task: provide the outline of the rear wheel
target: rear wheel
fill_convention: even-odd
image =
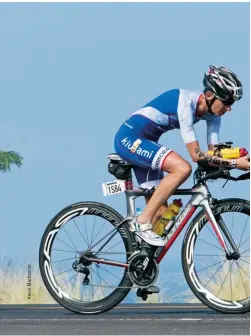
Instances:
[[[224,223],[238,248],[241,256],[228,258],[220,244],[216,235],[206,217],[204,211],[201,211],[195,218],[189,227],[184,238],[182,254],[182,261],[184,273],[187,281],[191,289],[198,299],[208,306],[218,311],[226,313],[245,313],[249,311],[250,307],[250,248],[249,244],[250,238],[250,204],[248,201],[239,199],[227,199],[218,202],[213,212],[218,223]],[[234,252],[222,230],[221,232],[231,252]]]
[[[132,283],[129,277],[126,266],[128,259],[134,251],[134,239],[126,224],[116,228],[119,223],[123,221],[123,217],[113,209],[103,204],[95,202],[84,202],[71,205],[65,208],[54,217],[49,224],[42,238],[39,255],[40,269],[41,275],[47,289],[54,299],[64,307],[77,313],[84,314],[95,314],[102,313],[114,307],[124,299],[132,287]],[[101,241],[100,240],[112,231],[114,231]]]

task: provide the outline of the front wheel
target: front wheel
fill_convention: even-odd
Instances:
[[[223,223],[227,229],[235,243],[241,255],[237,258],[229,258],[221,246],[217,237],[206,217],[205,212],[201,211],[195,218],[190,225],[184,238],[182,253],[182,261],[184,273],[187,281],[192,291],[200,301],[212,309],[225,313],[247,313],[250,309],[250,261],[249,263],[250,249],[249,243],[250,237],[250,227],[249,223],[250,215],[250,202],[240,199],[226,199],[217,202],[213,211],[215,218],[218,223]],[[230,252],[234,252],[222,230],[221,231]]]
[[[122,216],[112,208],[97,202],[82,202],[68,206],[57,214],[48,225],[42,238],[39,255],[40,272],[46,288],[55,300],[64,307],[76,313],[85,314],[95,314],[102,313],[114,307],[124,299],[132,287],[132,283],[128,275],[127,266],[128,258],[134,253],[134,239],[125,222],[117,227],[123,220]]]

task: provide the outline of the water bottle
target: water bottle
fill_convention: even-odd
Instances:
[[[164,231],[169,231],[174,222],[173,220],[178,214],[180,210],[180,209],[183,205],[181,199],[174,199],[173,201],[167,208],[163,213],[161,217],[158,221],[154,226],[154,229],[153,229],[155,233],[161,236],[166,232]]]
[[[234,148],[225,148],[213,150],[206,151],[208,155],[212,155],[223,158],[224,159],[236,159],[244,156],[248,154],[248,152],[245,148],[240,148],[238,147]]]

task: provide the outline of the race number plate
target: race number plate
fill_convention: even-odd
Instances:
[[[104,196],[112,195],[120,193],[125,191],[125,181],[123,180],[114,180],[114,181],[103,183],[102,182],[102,187]]]

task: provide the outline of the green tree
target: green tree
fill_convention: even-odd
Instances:
[[[10,171],[10,167],[12,163],[20,168],[22,165],[23,158],[19,153],[12,151],[0,151],[0,172],[5,172]]]

